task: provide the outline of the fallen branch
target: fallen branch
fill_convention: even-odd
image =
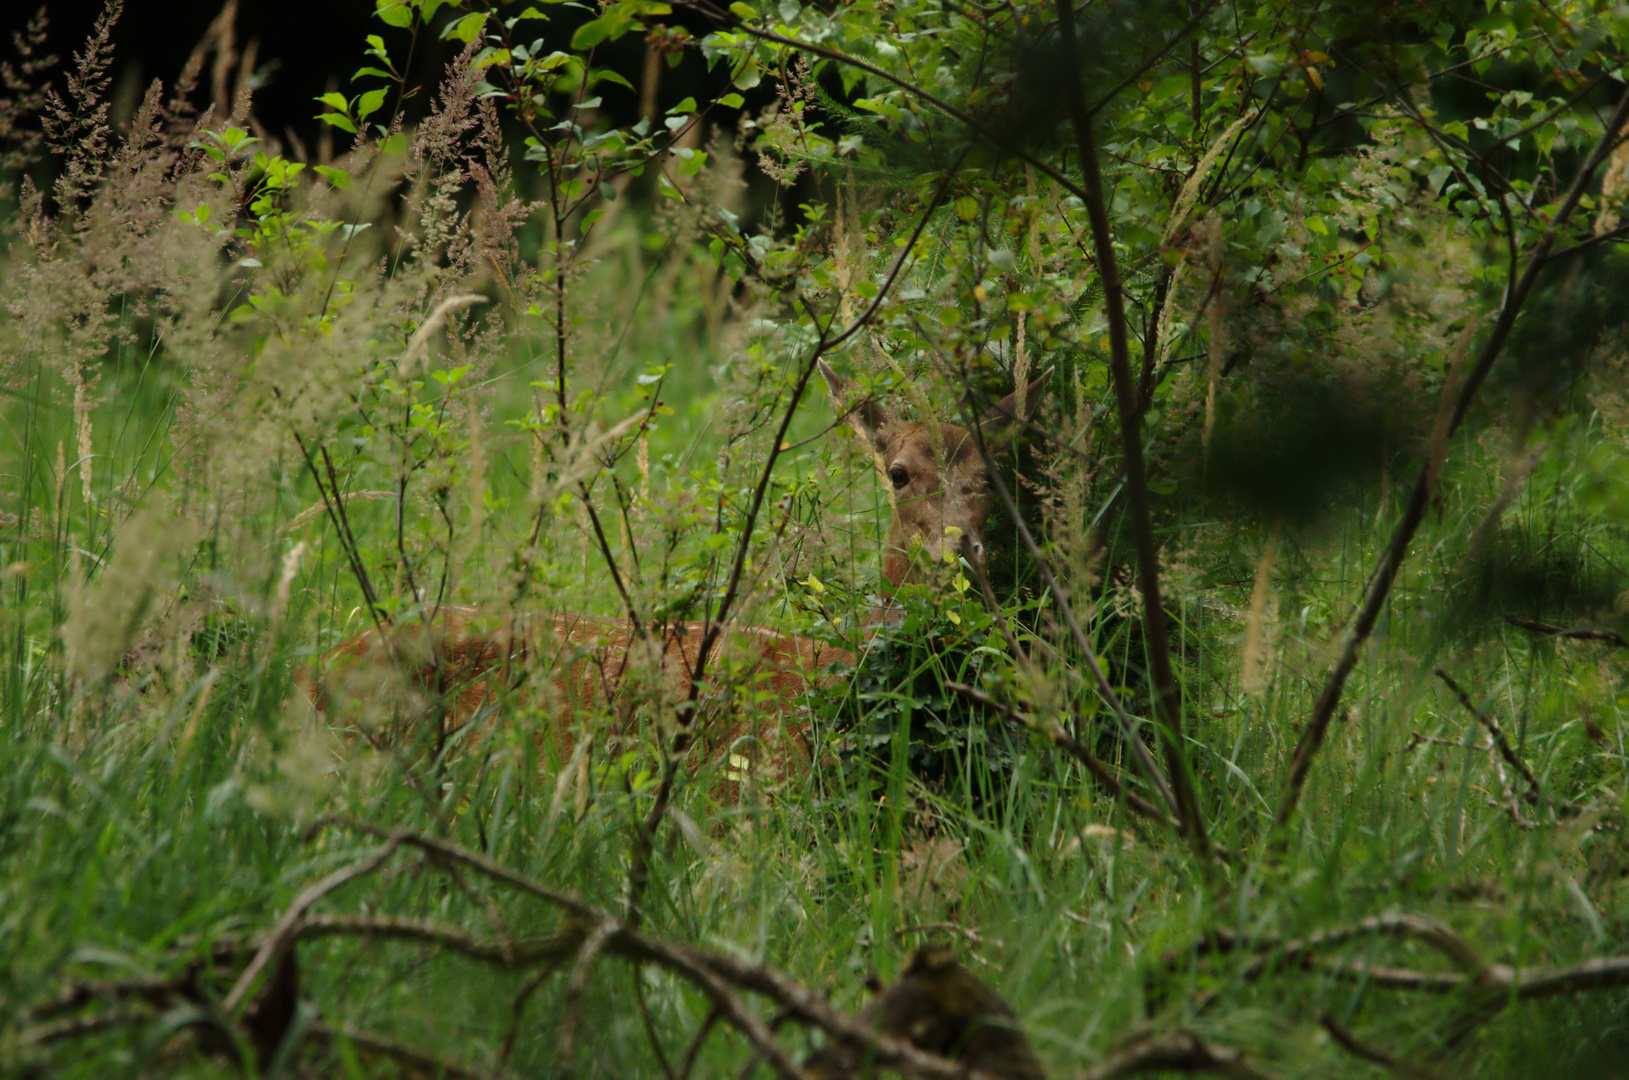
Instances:
[[[514,1075],[501,1070],[493,1071],[482,1070],[394,1041],[376,1033],[348,1027],[337,1027],[314,1021],[305,1031],[307,1039],[329,1044],[344,1040],[355,1046],[413,1069],[420,1075],[446,1077],[452,1080],[503,1080]]]
[[[1463,937],[1442,923],[1410,913],[1371,917],[1354,924],[1284,942],[1271,938],[1253,940],[1226,930],[1212,930],[1189,949],[1166,958],[1159,968],[1170,973],[1186,962],[1248,949],[1255,955],[1236,974],[1245,981],[1255,981],[1274,968],[1289,965],[1378,988],[1443,995],[1469,992],[1485,1012],[1477,1021],[1489,1018],[1513,1001],[1629,986],[1629,956],[1596,958],[1557,968],[1523,969],[1487,962]],[[1427,972],[1318,957],[1316,952],[1368,935],[1389,935],[1417,941],[1439,952],[1459,969],[1458,973]],[[1196,1013],[1216,1001],[1222,986],[1203,993],[1191,1007]]]
[[[555,936],[532,943],[482,943],[457,930],[411,920],[390,919],[371,924],[355,919],[349,925],[357,932],[423,938],[457,946],[506,966],[528,952],[537,958],[577,955],[591,933],[604,932],[603,952],[637,962],[654,963],[680,975],[708,995],[717,1011],[746,1037],[777,1072],[791,1080],[799,1073],[763,1023],[743,1006],[728,987],[735,986],[769,998],[796,1019],[822,1029],[829,1036],[862,1048],[875,1064],[931,1080],[977,1080],[956,1062],[882,1035],[837,1011],[823,998],[783,974],[729,956],[653,939],[566,893],[547,888],[479,854],[445,840],[416,833],[390,831],[365,823],[326,819],[313,826],[306,835],[330,825],[393,838],[401,846],[420,848],[452,863],[470,866],[493,878],[575,915]],[[345,921],[335,917],[312,921],[324,932],[340,932]]]
[[[1437,1080],[1436,1073],[1402,1060],[1386,1052],[1362,1042],[1355,1035],[1342,1025],[1328,1011],[1319,1015],[1319,1022],[1338,1044],[1354,1055],[1408,1080]]]
[[[1183,1033],[1178,1035],[1140,1041],[1125,1049],[1085,1073],[1079,1074],[1077,1080],[1107,1080],[1155,1071],[1172,1071],[1212,1073],[1241,1080],[1268,1080],[1269,1075],[1246,1063],[1241,1052],[1222,1047],[1191,1033]]]
[[[1509,615],[1500,617],[1508,624],[1540,635],[1582,640],[1602,641],[1619,648],[1629,648],[1629,642],[1618,631],[1581,628],[1565,628],[1535,620]]]
[[[259,949],[221,1004],[221,1011],[228,1016],[234,1016],[247,1001],[248,995],[256,981],[269,964],[281,957],[282,950],[288,947],[295,927],[308,909],[323,897],[355,879],[375,872],[392,856],[402,841],[393,836],[367,856],[337,870],[302,891],[288,907],[271,932],[266,935]]]

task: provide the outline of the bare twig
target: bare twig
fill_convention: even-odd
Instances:
[[[1629,956],[1595,958],[1559,968],[1526,970],[1487,962],[1455,931],[1433,920],[1407,913],[1375,917],[1285,943],[1271,938],[1252,942],[1227,930],[1212,930],[1187,953],[1168,957],[1161,967],[1172,971],[1184,958],[1227,953],[1248,946],[1256,955],[1239,969],[1236,977],[1252,982],[1277,966],[1288,965],[1314,969],[1328,976],[1368,987],[1440,995],[1468,994],[1472,1006],[1453,1026],[1458,1038],[1495,1015],[1512,1001],[1629,986]],[[1315,951],[1373,934],[1404,937],[1431,947],[1449,959],[1459,972],[1428,972],[1319,957]],[[1195,1012],[1203,1010],[1219,997],[1221,986],[1205,992],[1189,1006]]]
[[[228,1016],[234,1016],[244,1004],[257,979],[270,963],[280,958],[281,952],[291,944],[300,921],[308,909],[325,896],[353,880],[374,873],[392,856],[403,840],[397,836],[389,836],[386,842],[367,856],[338,869],[299,893],[264,940],[258,951],[222,1002],[221,1011]]]
[[[742,1005],[729,988],[731,984],[769,997],[805,1022],[816,1024],[831,1034],[869,1048],[877,1062],[932,1080],[965,1079],[966,1075],[955,1063],[877,1034],[834,1011],[826,1001],[787,977],[729,956],[687,948],[641,935],[633,927],[616,922],[577,898],[541,885],[481,855],[444,840],[412,832],[391,833],[366,823],[325,819],[312,826],[307,835],[330,824],[391,838],[394,844],[416,847],[449,861],[467,865],[579,917],[560,937],[571,935],[570,954],[575,954],[593,927],[607,927],[604,951],[635,961],[656,963],[681,975],[706,994],[724,1018],[737,1028],[786,1080],[797,1080],[797,1070],[762,1022]],[[501,947],[491,944],[485,948],[501,958]],[[516,945],[513,954],[520,955],[524,946]]]
[[[1629,648],[1629,643],[1618,631],[1582,628],[1565,628],[1539,621],[1505,614],[1501,619],[1508,624],[1537,634],[1579,640],[1591,640],[1605,642],[1619,648]]]
[[[646,996],[643,984],[643,971],[636,966],[629,973],[635,1001],[647,1039],[665,1080],[679,1080],[669,1059],[656,1027]],[[716,1018],[716,1012],[709,1010],[708,1018]]]
[[[580,943],[581,933],[566,932],[520,941],[482,939],[447,924],[406,917],[341,913],[337,914],[307,914],[297,927],[296,936],[301,940],[333,936],[354,936],[382,939],[396,939],[449,950],[480,962],[507,969],[523,968],[540,963],[561,962],[569,958]]]
[[[1126,475],[1127,509],[1131,517],[1143,605],[1143,627],[1157,713],[1164,742],[1168,777],[1185,835],[1202,861],[1210,861],[1214,855],[1186,756],[1180,700],[1171,660],[1161,596],[1158,548],[1152,530],[1145,462],[1143,458],[1139,393],[1130,365],[1124,301],[1090,114],[1086,110],[1080,75],[1073,0],[1055,0],[1065,71],[1065,90],[1085,192],[1085,203],[1092,230],[1096,269],[1101,281],[1110,342],[1110,362],[1121,428],[1122,459]]]
[[[327,827],[339,827],[371,835],[389,837],[398,844],[404,844],[451,861],[467,865],[494,879],[567,911],[590,923],[597,923],[604,918],[596,909],[570,894],[548,888],[478,853],[451,842],[416,832],[393,832],[368,823],[333,817],[323,817],[308,828],[305,835],[309,837]]]
[[[1127,788],[1112,769],[1081,742],[1068,734],[1056,720],[1032,716],[992,697],[972,686],[952,681],[945,684],[947,688],[984,707],[996,710],[1013,722],[1026,729],[1042,735],[1085,767],[1095,780],[1117,799],[1124,799],[1129,808],[1181,834],[1181,823]]]
[[[650,949],[652,958],[685,976],[711,999],[714,1010],[736,1027],[784,1080],[802,1080],[802,1073],[775,1040],[773,1034],[758,1017],[745,1008],[709,964],[701,962],[687,951],[644,938],[643,943]]]
[[[1465,690],[1443,668],[1436,668],[1435,673],[1456,696],[1462,705],[1488,732],[1495,746],[1506,762],[1520,774],[1529,787],[1525,798],[1531,803],[1537,803],[1541,797],[1540,784],[1536,777],[1510,745],[1497,721],[1479,710]]]
[[[151,1010],[138,1008],[115,1008],[108,1011],[20,1030],[15,1037],[19,1045],[24,1047],[41,1046],[98,1033],[130,1023],[150,1019],[153,1014]]]
[[[581,1000],[594,961],[612,936],[620,928],[616,922],[606,919],[593,928],[583,940],[577,952],[565,991],[562,1017],[557,1037],[558,1070],[562,1076],[570,1076],[574,1067],[576,1035],[579,1026]]]
[[[693,1037],[686,1051],[678,1076],[678,1080],[689,1080],[700,1051],[710,1033],[720,1018],[720,1011],[715,1007],[710,1010]]]
[[[1437,1080],[1438,1074],[1400,1059],[1386,1052],[1362,1042],[1327,1011],[1319,1014],[1319,1022],[1340,1045],[1354,1055],[1408,1080]]]
[[[1422,466],[1401,519],[1371,579],[1370,588],[1298,742],[1275,818],[1280,850],[1288,839],[1286,828],[1297,807],[1314,758],[1321,747],[1361,648],[1374,629],[1417,529],[1424,520],[1432,491],[1433,464],[1429,461]],[[1629,116],[1629,90],[1625,92],[1604,128],[1604,134],[1583,164],[1532,251],[1520,278],[1510,282],[1496,321],[1475,362],[1459,389],[1447,427],[1449,435],[1456,431],[1506,343],[1518,315],[1546,263],[1549,252],[1573,214],[1608,149]]]
[[[1363,936],[1388,935],[1418,940],[1442,952],[1468,973],[1480,973],[1487,968],[1471,947],[1450,928],[1433,920],[1406,913],[1369,917],[1353,924],[1319,932],[1286,942],[1271,937],[1251,940],[1226,929],[1211,929],[1188,950],[1168,956],[1161,967],[1171,971],[1188,956],[1195,958],[1232,953],[1247,945],[1257,958],[1240,973],[1246,978],[1255,978],[1274,963],[1297,959],[1303,955]]]

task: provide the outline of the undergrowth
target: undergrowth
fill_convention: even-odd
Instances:
[[[1143,397],[1151,481],[1129,479],[1107,362],[1110,315],[1086,280],[1087,203],[1019,158],[937,161],[909,190],[859,156],[841,169],[815,116],[847,109],[786,56],[773,65],[710,38],[719,96],[618,126],[582,101],[626,79],[593,60],[593,46],[652,14],[610,4],[552,61],[526,66],[477,6],[433,22],[467,47],[409,123],[390,47],[370,42],[370,69],[391,91],[322,100],[351,149],[305,160],[258,129],[246,72],[228,101],[196,86],[212,38],[173,87],[155,83],[128,118],[111,116],[106,26],[57,73],[37,25],[4,72],[0,506],[0,1069],[15,1075],[737,1075],[803,1060],[930,945],[946,945],[1012,1008],[1049,1075],[1105,1077],[1167,1069],[1244,1076],[1619,1076],[1629,1045],[1629,850],[1624,842],[1623,421],[1616,328],[1582,341],[1567,376],[1496,372],[1494,414],[1444,427],[1498,258],[1475,255],[1450,207],[1385,187],[1388,167],[1419,149],[1390,104],[1344,152],[1355,163],[1331,222],[1372,214],[1411,212],[1386,266],[1294,291],[1315,235],[1304,209],[1261,226],[1284,277],[1266,290],[1213,209],[1163,239],[1139,218],[1137,170],[1118,158],[1129,274],[1145,305]],[[451,604],[490,613],[584,612],[648,630],[711,620],[812,637],[845,652],[784,713],[811,741],[807,763],[743,781],[738,759],[685,744],[722,718],[663,689],[563,718],[546,704],[549,671],[524,673],[455,732],[448,700],[367,702],[396,726],[317,715],[303,687],[333,647],[373,628],[431,626]],[[954,421],[1031,377],[1049,393],[1006,484],[1036,548],[1011,524],[990,529],[989,577],[952,556],[897,591],[879,584],[889,485],[809,378],[828,352],[906,407]],[[1432,475],[1427,506],[1302,791],[1291,762],[1421,470]],[[707,112],[765,72],[781,88],[737,145]],[[1165,630],[1152,631],[1131,489],[1150,501]],[[789,216],[752,168],[783,180],[816,168],[833,196]],[[708,689],[744,712],[777,712],[781,698],[728,669]],[[883,1047],[870,1050],[907,1075],[957,1075],[954,1063]],[[436,4],[381,9],[385,25],[427,33]],[[1181,725],[1164,718],[1157,670],[1169,661]],[[694,42],[661,26],[655,58]]]

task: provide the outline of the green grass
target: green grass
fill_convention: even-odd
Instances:
[[[376,1046],[331,1035],[354,1028],[476,1073],[565,1074],[561,1040],[574,1032],[576,1076],[657,1077],[695,1049],[693,1076],[739,1075],[753,1053],[690,980],[618,940],[587,956],[588,919],[528,892],[521,878],[623,920],[673,716],[647,713],[577,770],[538,744],[552,719],[519,692],[497,703],[486,739],[416,737],[381,747],[313,723],[293,671],[371,623],[357,576],[314,484],[328,451],[343,490],[386,493],[346,503],[358,557],[389,610],[417,608],[410,581],[453,602],[622,614],[624,607],[583,511],[583,483],[637,607],[670,618],[696,618],[718,601],[784,387],[808,349],[796,328],[730,301],[709,257],[653,253],[651,223],[623,221],[574,282],[573,439],[665,401],[645,448],[565,482],[570,446],[543,468],[528,420],[553,403],[547,326],[502,304],[456,329],[413,386],[391,386],[401,344],[428,312],[386,294],[435,276],[411,262],[312,330],[316,273],[289,288],[287,322],[215,319],[216,284],[161,348],[117,305],[106,354],[77,358],[61,330],[2,329],[10,372],[1,402],[0,596],[0,1073],[22,1076],[423,1075]],[[739,802],[718,801],[723,765],[694,754],[651,843],[638,927],[651,938],[768,966],[853,1012],[923,944],[945,941],[1014,1008],[1052,1077],[1082,1075],[1138,1037],[1202,1036],[1273,1077],[1370,1077],[1378,1069],[1337,1044],[1321,1016],[1429,1075],[1612,1077],[1629,1057],[1629,994],[1616,987],[1521,1001],[1396,987],[1380,969],[1451,975],[1450,951],[1396,931],[1410,918],[1444,925],[1486,963],[1545,970],[1629,953],[1623,654],[1604,642],[1537,637],[1500,617],[1612,625],[1626,560],[1621,434],[1605,417],[1546,422],[1544,455],[1474,559],[1467,554],[1512,465],[1501,428],[1465,432],[1287,832],[1271,829],[1291,755],[1399,509],[1400,483],[1353,493],[1331,517],[1278,539],[1260,688],[1240,678],[1251,591],[1267,530],[1172,500],[1159,510],[1192,768],[1214,839],[1231,857],[1207,870],[1178,837],[1130,811],[1042,738],[991,736],[996,721],[967,708],[925,717],[979,656],[987,688],[1072,728],[1084,744],[1132,771],[1058,616],[1010,545],[1000,556],[1019,582],[1001,614],[1040,660],[1032,682],[1016,676],[974,595],[940,596],[850,680],[822,690],[819,767]],[[872,605],[886,502],[870,464],[816,393],[799,410],[752,544],[745,606],[755,623],[803,633],[854,627]],[[254,952],[307,889],[380,851],[373,829],[440,839],[501,869],[409,847],[312,901],[312,917],[372,920],[371,931],[314,921],[298,932],[297,1008],[258,1060],[242,1017],[224,1009]],[[1052,555],[1107,669],[1134,714],[1148,713],[1144,651],[1123,541],[1088,561],[1084,521],[1051,518]],[[1446,670],[1540,779],[1541,799],[1485,743],[1484,729],[1434,671]],[[338,373],[308,416],[287,403],[310,371]],[[788,1023],[779,1040],[796,1059],[820,1038]],[[1115,483],[1100,475],[1081,514],[1094,519]],[[1349,930],[1309,960],[1290,943]],[[70,374],[101,377],[77,414]],[[941,755],[931,784],[916,770],[926,750]],[[738,990],[767,1024],[778,1006]]]
[[[1441,586],[1492,491],[1471,445],[1351,689],[1280,859],[1262,849],[1286,758],[1327,667],[1327,649],[1384,537],[1372,502],[1318,536],[1284,543],[1271,678],[1260,696],[1240,693],[1235,662],[1244,624],[1215,605],[1247,606],[1250,577],[1180,597],[1188,635],[1194,765],[1217,839],[1239,859],[1209,881],[1176,840],[1119,809],[1046,745],[1025,742],[979,814],[885,763],[875,786],[792,779],[767,802],[715,805],[705,776],[686,777],[676,801],[684,823],[658,837],[643,923],[650,934],[764,962],[853,1009],[868,971],[891,979],[916,944],[945,938],[1013,1005],[1053,1076],[1079,1073],[1135,1031],[1185,1028],[1238,1050],[1270,1076],[1372,1076],[1374,1068],[1339,1050],[1317,1023],[1324,1011],[1390,1053],[1462,1076],[1616,1076],[1629,1004],[1620,990],[1514,1003],[1449,1046],[1465,997],[1404,992],[1291,965],[1251,972],[1251,953],[1182,959],[1208,932],[1227,929],[1249,941],[1288,940],[1404,912],[1446,923],[1490,962],[1543,968],[1622,951],[1626,909],[1615,810],[1622,794],[1621,661],[1600,643],[1542,641],[1491,620],[1451,626]],[[231,1072],[229,1055],[181,1032],[207,1020],[242,965],[226,965],[113,1029],[35,1045],[46,1021],[29,1014],[63,987],[178,977],[219,941],[253,941],[309,885],[377,844],[338,825],[302,834],[319,817],[439,835],[611,914],[621,911],[635,830],[656,783],[648,755],[596,761],[585,792],[562,787],[527,735],[542,719],[519,700],[506,704],[502,736],[436,763],[312,731],[302,721],[288,671],[353,598],[321,522],[302,533],[320,546],[280,631],[254,618],[214,657],[176,641],[153,674],[108,683],[65,679],[52,629],[71,556],[107,539],[105,520],[66,493],[72,512],[42,535],[4,539],[7,657],[0,767],[0,942],[11,1031],[3,1067],[75,1075]],[[299,946],[299,990],[310,1020],[380,1032],[433,1056],[491,1067],[514,1026],[511,1068],[522,1076],[556,1068],[559,1031],[574,1013],[583,1075],[659,1076],[632,989],[638,980],[659,1043],[675,1059],[704,1024],[707,1002],[673,974],[606,956],[589,970],[573,1006],[568,962],[515,1011],[535,968],[509,972],[441,946],[352,935],[310,939]],[[562,913],[499,883],[406,853],[321,900],[316,911],[435,920],[483,940],[521,940],[560,931]],[[1620,535],[1578,503],[1569,460],[1594,453],[1600,438],[1587,430],[1560,448],[1506,522],[1510,545],[1579,551],[1566,587],[1625,556]],[[161,383],[138,371],[115,383],[93,418],[100,474],[164,486],[160,438],[173,421]],[[1443,665],[1504,728],[1553,798],[1587,807],[1561,819],[1523,804],[1528,829],[1511,821],[1477,726],[1430,670]],[[25,396],[7,400],[9,485],[32,468],[36,504],[56,488],[51,449],[71,425],[57,406]],[[1422,944],[1371,933],[1320,956],[1439,973],[1453,968]],[[312,1040],[288,1068],[302,1074],[387,1075],[396,1067],[371,1050]],[[712,402],[696,378],[682,413],[653,440],[652,461],[675,459],[703,432]],[[579,575],[567,537],[556,542],[570,606],[616,610],[593,565]],[[749,1050],[722,1031],[702,1043],[694,1075],[732,1074]],[[217,581],[231,566],[192,555],[162,602]],[[957,864],[933,883],[910,865],[934,841],[954,842]],[[384,506],[352,520],[363,537],[389,529]],[[870,479],[836,478],[865,505]],[[310,498],[290,476],[284,508]],[[519,530],[500,507],[490,528]],[[515,464],[492,453],[493,476]]]

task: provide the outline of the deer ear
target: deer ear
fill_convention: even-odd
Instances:
[[[878,402],[867,400],[856,403],[850,401],[850,384],[822,359],[816,362],[827,385],[833,408],[845,417],[859,439],[871,449],[880,453],[886,449],[888,442],[885,431],[893,422],[888,410]]]
[[[1016,420],[1025,419],[1032,415],[1045,391],[1053,369],[1049,368],[1031,377],[1026,388],[1021,412],[1018,406],[1016,393],[1008,395],[991,407],[978,422],[980,430],[988,434],[994,434],[1007,430]]]

